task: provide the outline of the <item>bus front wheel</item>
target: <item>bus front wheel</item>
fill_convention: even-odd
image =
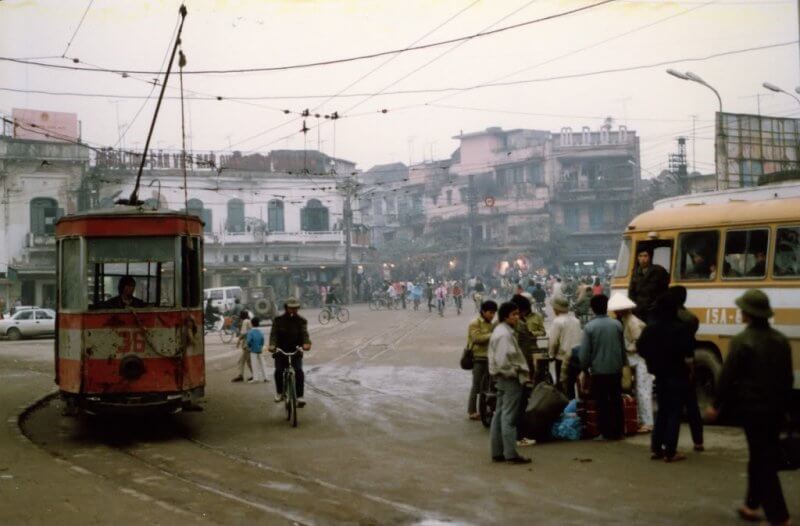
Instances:
[[[701,414],[704,414],[705,410],[712,405],[716,396],[717,387],[722,368],[722,363],[715,353],[711,350],[704,348],[700,348],[695,351],[694,364],[694,381],[697,395],[697,399]]]

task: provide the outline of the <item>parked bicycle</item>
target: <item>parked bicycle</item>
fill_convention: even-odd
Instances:
[[[298,353],[304,352],[302,347],[297,346],[294,352],[286,352],[279,348],[275,348],[275,352],[289,357],[288,364],[283,373],[283,391],[282,396],[287,415],[287,421],[291,422],[292,427],[297,427],[297,409],[298,401],[296,383],[296,372],[292,364],[291,357]]]
[[[337,304],[330,304],[324,306],[319,314],[318,319],[321,324],[325,325],[333,318],[337,319],[341,323],[346,323],[349,319],[349,310],[344,306]]]

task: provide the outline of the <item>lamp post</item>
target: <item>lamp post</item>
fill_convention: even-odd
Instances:
[[[726,188],[728,184],[727,167],[727,159],[723,128],[723,108],[721,96],[717,90],[697,75],[691,72],[682,73],[673,69],[667,69],[666,72],[670,75],[680,79],[694,82],[702,85],[712,90],[718,99],[719,109],[716,119],[715,148],[715,163],[717,170],[716,185],[716,189],[720,190],[720,178],[724,179]]]
[[[800,98],[799,98],[791,93],[784,90],[778,86],[765,81],[762,85],[765,88],[771,91],[778,93],[783,93],[791,97],[800,103]],[[794,90],[800,93],[800,86]]]

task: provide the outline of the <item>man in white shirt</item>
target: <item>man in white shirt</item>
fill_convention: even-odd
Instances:
[[[582,330],[579,321],[569,309],[568,301],[562,297],[554,297],[552,304],[556,316],[551,325],[548,350],[549,357],[556,360],[556,370],[560,372],[558,381],[562,389],[570,399],[574,399],[574,382],[570,380],[569,367],[564,365],[569,364],[573,347],[580,346],[582,339]]]
[[[558,298],[563,298],[563,285],[560,276],[552,285],[552,300],[554,301]]]
[[[489,374],[495,379],[497,392],[496,407],[490,429],[491,453],[493,462],[506,462],[514,464],[526,464],[532,461],[528,458],[520,456],[516,449],[517,441],[517,432],[516,427],[522,395],[523,386],[529,379],[529,369],[524,356],[518,345],[514,329],[519,319],[519,310],[514,303],[507,302],[501,305],[498,311],[499,324],[492,333],[488,348],[488,364]]]

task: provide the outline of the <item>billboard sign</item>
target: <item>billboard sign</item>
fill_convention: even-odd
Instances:
[[[757,186],[762,176],[795,171],[800,167],[800,119],[786,118],[760,115],[721,113],[721,119],[717,119],[717,126],[722,125],[722,129],[717,129],[718,138],[722,140],[724,147],[722,152],[725,158],[716,160],[726,164],[717,167],[720,188],[733,188]]]
[[[55,112],[39,110],[14,108],[11,113],[14,121],[14,138],[55,142],[73,142],[79,139],[78,115],[74,113]]]

